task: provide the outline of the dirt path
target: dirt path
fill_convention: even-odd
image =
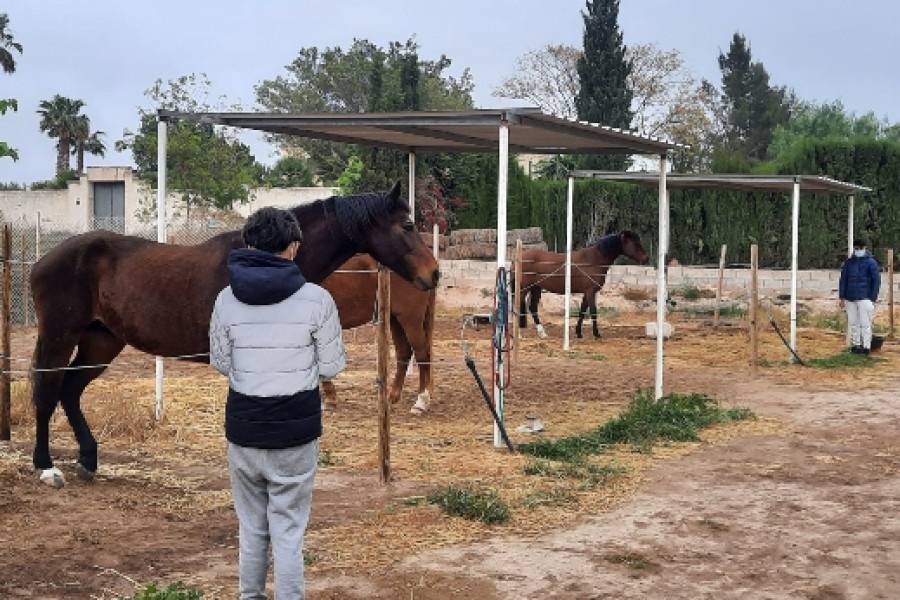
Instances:
[[[523,458],[490,449],[485,442],[487,412],[459,358],[459,314],[445,308],[439,315],[435,404],[425,419],[413,416],[400,404],[392,413],[392,444],[396,482],[384,487],[376,478],[370,366],[359,357],[373,353],[368,332],[349,337],[353,367],[339,387],[340,410],[326,416],[325,462],[318,475],[306,552],[314,559],[307,578],[309,600],[739,599],[850,600],[900,597],[900,441],[900,387],[893,376],[900,359],[900,345],[888,344],[871,370],[831,372],[782,365],[786,351],[770,333],[761,351],[767,365],[755,380],[746,369],[746,341],[741,333],[678,325],[667,347],[666,389],[703,392],[755,412],[761,425],[746,432],[724,428],[709,442],[661,448],[617,488],[586,493],[570,506],[530,511],[518,504],[511,524],[492,528],[445,517],[436,508],[412,501],[441,484],[476,482],[501,489],[513,499],[533,482],[522,475]],[[63,419],[54,420],[52,450],[70,483],[56,492],[37,483],[29,465],[33,434],[27,416],[14,421],[13,444],[0,447],[0,598],[111,600],[149,583],[183,580],[206,591],[204,598],[233,598],[237,574],[236,524],[231,504],[221,436],[222,381],[202,364],[173,367],[167,424],[152,419],[152,368],[127,367],[93,383],[84,405],[101,444],[101,469],[92,485],[75,480],[70,464],[77,452]],[[618,413],[634,390],[653,381],[652,341],[639,337],[637,321],[606,326],[603,340],[575,340],[573,354],[562,356],[558,338],[540,342],[528,334],[510,397],[509,424],[515,427],[527,414],[540,413],[551,437],[588,429]],[[835,354],[842,340],[831,332],[802,331],[800,348],[805,353]],[[471,334],[474,352],[489,342],[489,333]]]

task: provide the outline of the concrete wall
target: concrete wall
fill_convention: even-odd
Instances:
[[[496,262],[471,260],[450,260],[440,259],[441,277],[441,286],[493,289],[497,270]],[[836,297],[840,274],[840,270],[799,270],[797,277],[798,297]],[[716,289],[718,282],[718,269],[711,269],[679,266],[668,268],[667,283],[670,291],[691,287]],[[612,265],[607,276],[607,286],[621,285],[627,288],[642,288],[656,290],[656,269],[648,266]],[[757,280],[759,294],[766,296],[789,294],[791,289],[791,272],[783,270],[759,269]],[[750,269],[724,269],[723,274],[723,289],[737,293],[750,292]],[[882,299],[887,297],[888,275],[882,274]],[[900,281],[895,277],[894,286],[894,296],[900,295]]]
[[[67,190],[20,190],[0,191],[0,212],[3,220],[10,223],[33,224],[40,220],[42,230],[82,232],[92,228],[94,211],[93,184],[97,182],[125,182],[125,233],[132,233],[156,227],[156,192],[138,179],[129,167],[89,167],[79,180],[70,182]],[[337,188],[312,187],[304,188],[253,189],[250,202],[235,207],[233,212],[238,216],[245,218],[260,207],[269,206],[290,207],[333,196],[337,193]],[[190,211],[183,205],[177,192],[170,192],[167,196],[167,221],[170,228],[184,227],[189,219],[205,220],[208,216],[207,211],[194,207]]]

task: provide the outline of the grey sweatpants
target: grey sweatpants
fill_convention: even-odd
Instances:
[[[228,443],[228,456],[234,506],[239,522],[240,600],[267,600],[265,591],[268,566],[268,548],[271,541],[274,564],[275,600],[303,600],[305,596],[304,567],[302,550],[304,535],[308,524],[318,453],[318,440],[302,446],[273,450],[249,448]]]

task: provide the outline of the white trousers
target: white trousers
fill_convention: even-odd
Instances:
[[[872,331],[872,325],[875,311],[873,302],[868,299],[854,301],[846,301],[847,316],[851,345],[869,349],[871,348]]]

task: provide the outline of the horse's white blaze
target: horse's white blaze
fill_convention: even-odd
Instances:
[[[536,327],[537,335],[541,338],[547,338],[548,336],[543,325],[539,323]]]
[[[65,483],[65,479],[63,474],[56,466],[51,468],[42,470],[40,477],[40,481],[45,484],[58,489],[63,487]]]

